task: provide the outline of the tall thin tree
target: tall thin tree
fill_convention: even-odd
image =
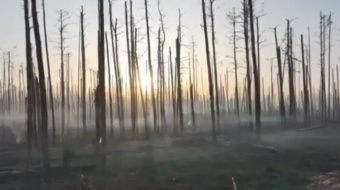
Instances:
[[[42,51],[40,35],[39,27],[39,23],[37,13],[36,4],[36,0],[32,0],[31,2],[32,10],[32,15],[34,34],[35,38],[36,50],[37,61],[38,65],[39,77],[40,99],[41,99],[40,103],[41,109],[41,117],[42,115],[41,122],[42,126],[41,137],[41,144],[43,161],[43,165],[45,169],[48,169],[50,165],[49,161],[48,140],[48,114],[47,109],[46,92],[45,79],[44,68]]]
[[[217,136],[215,126],[215,119],[214,100],[214,87],[212,75],[210,59],[209,43],[207,27],[206,14],[206,9],[205,0],[202,0],[202,5],[203,21],[204,33],[205,39],[205,43],[206,55],[208,72],[209,84],[210,103],[211,110],[212,124],[212,136],[214,141],[218,140],[217,139]]]

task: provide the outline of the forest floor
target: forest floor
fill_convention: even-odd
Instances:
[[[82,189],[100,190],[104,189],[125,190],[234,190],[236,185],[238,190],[303,190],[314,181],[314,185],[309,188],[317,190],[327,190],[326,186],[340,179],[333,172],[332,177],[338,179],[324,179],[317,181],[320,177],[314,177],[319,175],[340,170],[340,128],[332,125],[325,127],[307,131],[293,130],[282,132],[269,132],[261,135],[261,141],[253,134],[246,134],[232,135],[231,130],[224,130],[220,131],[217,142],[211,142],[210,133],[201,133],[194,136],[178,138],[159,138],[148,141],[137,141],[114,143],[108,142],[108,164],[106,172],[95,171],[90,168],[65,170],[60,167],[52,169],[47,173],[43,173],[34,168],[19,170],[26,153],[24,147],[18,146],[16,150],[0,149],[0,190],[33,189],[63,190]],[[91,147],[87,146],[72,147],[76,155],[73,162],[73,166],[88,163],[95,163]],[[59,147],[51,148],[51,157],[55,158],[62,152]],[[17,173],[6,174],[7,168],[17,168]],[[52,165],[58,165],[56,159],[52,159]]]

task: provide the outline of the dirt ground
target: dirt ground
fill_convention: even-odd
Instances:
[[[331,182],[339,180],[335,173],[329,181],[325,174],[340,170],[340,128],[331,125],[327,127],[304,131],[294,130],[282,132],[274,132],[263,134],[260,141],[251,133],[243,133],[236,136],[231,134],[231,130],[221,131],[217,142],[211,142],[210,133],[203,133],[192,136],[186,136],[182,138],[159,138],[148,141],[108,142],[108,166],[106,172],[95,171],[91,166],[95,161],[91,145],[68,147],[75,151],[75,157],[72,163],[73,169],[65,170],[60,167],[60,153],[62,149],[58,147],[51,148],[52,168],[50,172],[46,173],[40,172],[39,168],[27,169],[24,165],[26,149],[18,144],[15,150],[2,148],[0,152],[0,190],[38,189],[59,190],[85,189],[98,190],[106,189],[123,190],[205,190],[290,190],[317,189],[328,190]],[[89,167],[75,169],[80,165],[88,165]],[[40,153],[36,152],[34,156],[38,159]],[[12,170],[17,172],[6,173],[6,172]]]

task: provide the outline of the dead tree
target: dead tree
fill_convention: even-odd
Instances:
[[[108,79],[109,95],[109,104],[110,120],[110,134],[112,138],[113,136],[113,116],[112,99],[111,82],[111,75],[110,64],[109,47],[108,42],[107,33],[105,33],[106,46],[107,54],[107,61],[108,67],[107,65],[108,71]]]
[[[332,23],[332,13],[330,13],[328,20],[328,27],[329,31],[328,40],[329,45],[328,48],[328,110],[327,119],[330,120],[331,110],[331,77],[331,58],[331,39]]]
[[[64,36],[66,28],[68,25],[69,24],[65,24],[65,20],[69,19],[68,18],[68,14],[66,11],[60,10],[59,13],[59,19],[60,27],[59,25],[60,43],[60,50],[61,70],[61,81],[60,85],[61,93],[61,114],[62,140],[64,143],[65,125],[65,74],[64,69],[65,43],[65,36]]]
[[[189,56],[189,81],[190,97],[190,101],[191,113],[191,117],[193,124],[193,131],[195,134],[196,128],[196,121],[195,116],[194,99],[194,86],[192,82],[192,76],[191,72],[192,73],[191,69],[190,54]]]
[[[66,97],[67,113],[67,135],[69,135],[70,129],[69,131],[70,127],[70,53],[68,53],[70,52],[66,53],[66,68],[67,66],[66,75]]]
[[[271,68],[270,66],[271,73],[271,77],[270,88],[270,110],[269,110],[271,113],[274,112],[274,101],[275,103],[274,90],[273,75],[273,59],[270,59]]]
[[[25,27],[26,47],[26,67],[27,87],[27,95],[26,99],[27,105],[27,134],[28,154],[28,161],[29,163],[30,156],[30,152],[32,144],[32,138],[33,136],[32,132],[32,127],[33,107],[33,100],[32,102],[33,96],[33,91],[32,93],[33,87],[33,83],[32,85],[33,77],[33,69],[32,60],[31,39],[30,32],[29,11],[29,0],[24,0],[24,7]],[[4,99],[4,89],[2,89],[2,99]]]
[[[192,117],[194,128],[194,133],[196,129],[196,117],[195,108],[195,104],[197,100],[197,94],[198,96],[197,89],[197,68],[196,63],[195,44],[194,40],[193,39],[192,46],[192,58],[193,74],[193,91],[192,89],[193,96],[192,107],[193,113]]]
[[[133,88],[131,92],[132,98],[132,104],[134,107],[132,114],[132,125],[134,129],[133,130],[133,135],[134,135],[138,132],[136,126],[137,119],[138,115],[138,95],[137,90],[136,71],[136,57],[137,57],[136,53],[135,42],[134,25],[134,21],[132,5],[132,0],[130,0],[130,34],[131,38],[130,42],[131,44],[131,55],[130,53],[131,59],[131,72],[132,86]]]
[[[181,34],[181,12],[179,9],[179,19],[178,32],[178,36],[176,40],[176,64],[177,82],[177,103],[179,114],[179,119],[180,129],[182,133],[184,129],[183,106],[182,101],[182,93],[181,74]]]
[[[52,115],[52,131],[53,137],[52,135],[53,143],[55,143],[56,134],[55,123],[54,105],[53,91],[51,75],[50,68],[50,63],[48,47],[48,43],[46,27],[46,22],[45,5],[45,0],[42,1],[43,13],[44,33],[45,39],[45,46],[46,56],[48,71],[49,90],[50,96],[50,100]]]
[[[242,16],[243,14],[242,20],[243,18],[243,28],[245,47],[246,62],[247,66],[246,64],[247,88],[247,97],[248,103],[247,101],[248,106],[249,120],[249,127],[252,128],[252,105],[251,96],[252,92],[251,87],[251,77],[250,62],[249,43],[249,13],[248,0],[243,0],[242,5],[243,5]]]
[[[11,95],[12,97],[11,88],[11,53],[9,50],[7,53],[7,57],[8,61],[7,62],[7,66],[8,70],[7,75],[8,79],[7,77],[7,101],[8,107],[7,105],[8,111],[10,114],[11,112]]]
[[[81,52],[82,70],[82,109],[82,115],[83,131],[83,135],[87,134],[86,133],[86,56],[85,41],[84,22],[84,14],[83,7],[82,7],[80,15],[81,21]]]
[[[289,109],[290,119],[293,119],[293,121],[296,121],[296,99],[295,94],[294,75],[293,55],[293,50],[292,43],[293,45],[292,38],[292,29],[290,25],[290,23],[291,21],[287,19],[287,44],[286,55],[286,59],[288,63],[288,72],[289,92]]]
[[[166,94],[165,91],[165,74],[164,63],[165,65],[164,58],[164,49],[166,37],[165,27],[164,24],[163,15],[160,9],[160,0],[158,0],[158,11],[160,18],[160,25],[161,25],[160,29],[162,36],[160,35],[159,45],[160,47],[159,55],[160,63],[160,85],[161,83],[160,92],[160,108],[161,122],[163,131],[164,133],[164,128],[166,125],[165,106],[165,98],[164,98]]]
[[[128,12],[127,3],[125,0],[125,17],[126,35],[127,52],[128,56],[128,70],[130,86],[130,108],[131,116],[132,130],[132,134],[135,135],[136,131],[135,119],[134,110],[135,110],[134,105],[134,85],[132,63],[131,51],[133,51],[132,49],[130,52],[130,47],[129,30],[129,26],[128,21],[129,23],[128,16]],[[131,49],[133,48],[132,46]],[[132,22],[131,20],[130,22]]]
[[[250,27],[251,39],[252,57],[254,73],[254,77],[255,97],[255,109],[256,121],[256,125],[257,133],[260,134],[261,130],[261,109],[260,84],[258,74],[259,74],[258,71],[256,55],[255,41],[254,22],[253,3],[253,1],[251,0],[248,1],[250,20]]]
[[[231,23],[233,27],[233,34],[232,38],[233,44],[233,57],[234,61],[235,79],[235,100],[236,112],[238,119],[238,125],[240,125],[240,109],[239,96],[238,79],[238,67],[237,58],[237,54],[236,37],[237,39],[236,33],[236,29],[237,17],[235,12],[235,8],[233,8],[233,12],[230,14],[228,16],[231,21]]]
[[[7,105],[8,107],[7,103],[6,98],[7,100],[6,85],[6,55],[7,54],[3,53],[3,94],[4,92],[3,101],[3,107],[4,115],[7,110]],[[28,23],[29,25],[29,20]]]
[[[260,54],[260,39],[259,22],[259,16],[256,16],[256,36],[257,52],[257,62],[258,68],[257,66],[258,74],[258,78],[260,79],[258,79],[260,82],[261,78],[261,66],[260,61],[261,63]],[[264,108],[266,107],[265,102],[266,101],[263,102]],[[261,88],[261,84],[259,81],[259,88]],[[258,96],[261,96],[261,92],[260,90],[260,95]],[[264,93],[263,96],[264,97],[265,97]],[[263,99],[265,100],[265,98]]]
[[[150,37],[150,33],[149,29],[150,29],[149,25],[148,12],[148,0],[144,0],[145,10],[146,25],[147,33],[148,52],[148,65],[150,74],[151,86],[152,105],[153,109],[154,129],[157,131],[157,117],[156,106],[155,93],[154,86],[153,71],[151,59],[151,48]]]
[[[145,98],[144,100],[144,95],[143,95],[141,79],[140,74],[139,66],[138,62],[138,58],[139,57],[135,56],[136,70],[136,72],[138,79],[140,93],[142,106],[143,112],[144,121],[145,133],[146,139],[149,139],[150,134],[148,125],[147,114],[147,110],[146,105],[147,103]],[[137,29],[135,29],[135,38],[134,43],[135,41],[135,47],[134,45],[136,52],[137,50]]]
[[[177,121],[176,114],[176,101],[175,86],[176,86],[173,74],[173,69],[172,56],[171,47],[169,47],[169,60],[170,60],[169,62],[171,82],[171,89],[172,101],[173,115],[174,131],[175,133],[176,131],[176,119]]]
[[[212,124],[212,136],[214,141],[218,140],[217,139],[217,136],[215,126],[215,119],[214,100],[214,85],[212,75],[210,59],[209,43],[207,27],[206,14],[205,0],[202,0],[202,5],[203,19],[203,23],[205,39],[206,54],[208,73],[209,85],[210,103],[211,110]]]
[[[116,76],[116,80],[118,84],[118,88],[119,92],[118,94],[119,98],[119,109],[120,109],[118,113],[119,113],[120,132],[121,138],[125,139],[125,130],[124,109],[125,111],[124,104],[123,94],[122,81],[120,71],[119,63],[119,59],[118,48],[119,50],[117,31],[117,18],[113,29],[114,33],[115,43],[116,47],[115,48],[116,62],[115,60],[116,66],[116,70],[117,74]]]
[[[46,93],[45,78],[43,60],[41,43],[40,36],[39,25],[36,6],[36,0],[32,0],[31,2],[32,6],[32,16],[34,33],[35,39],[36,49],[36,53],[38,66],[39,76],[39,80],[40,96],[41,100],[40,104],[41,108],[41,117],[42,115],[41,122],[42,126],[41,137],[41,141],[42,155],[43,165],[45,169],[48,169],[50,165],[49,162],[48,140],[48,116],[46,98]]]
[[[306,72],[305,59],[304,46],[303,39],[303,35],[301,35],[301,44],[302,60],[302,64],[303,78],[303,82],[304,106],[304,122],[307,123],[309,122],[309,97],[308,93],[307,78]]]
[[[327,113],[326,93],[325,77],[325,56],[326,50],[325,46],[326,36],[326,30],[325,15],[322,14],[322,12],[320,12],[320,56],[320,63],[321,67],[320,74],[320,101],[321,113],[322,121],[324,122],[326,121]]]
[[[340,118],[340,101],[339,97],[340,99],[339,93],[340,89],[339,82],[339,67],[337,64],[336,69],[336,90],[337,88],[336,92],[337,90],[336,95],[336,106],[337,110],[336,108],[337,112],[336,117],[337,117],[339,122]]]
[[[308,26],[308,66],[309,70],[308,75],[309,84],[310,96],[310,110],[311,112],[310,114],[313,118],[314,114],[314,110],[313,95],[312,87],[311,76],[311,70],[312,72],[311,65],[311,52],[310,35],[310,29]]]
[[[216,111],[217,117],[217,127],[219,131],[220,125],[220,119],[219,102],[219,95],[218,90],[219,92],[218,78],[217,70],[216,55],[215,38],[215,34],[214,17],[214,10],[213,5],[215,1],[216,0],[209,0],[210,2],[210,8],[211,26],[212,39],[213,57],[213,63],[214,73],[215,91]]]
[[[268,107],[268,101],[266,101],[266,97],[264,87],[264,80],[262,76],[262,92],[263,96],[262,94],[263,98],[263,110],[265,111],[269,110],[267,109]]]
[[[277,32],[275,27],[274,29],[275,41],[276,46],[276,50],[277,58],[278,68],[279,90],[279,103],[280,111],[281,123],[281,127],[284,128],[285,126],[286,117],[285,108],[284,97],[283,84],[284,80],[283,79],[283,75],[282,70],[283,70],[281,58],[281,50],[278,44],[277,36]]]
[[[333,91],[332,94],[333,92],[332,99],[333,106],[332,111],[332,115],[333,113],[332,119],[334,120],[336,119],[335,114],[336,116],[336,109],[335,111],[336,105],[336,90],[334,78],[334,70],[332,67],[332,88],[333,86],[332,91]]]
[[[110,0],[108,0],[109,4],[109,8],[110,24],[110,30],[111,38],[112,50],[114,67],[116,86],[116,97],[117,111],[120,128],[121,132],[123,131],[122,128],[124,128],[122,124],[122,111],[121,105],[122,107],[121,94],[121,83],[119,67],[118,62],[118,50],[117,31],[117,21],[114,27],[112,16],[112,1]],[[116,39],[116,43],[115,41]]]
[[[105,78],[105,44],[104,37],[105,33],[104,28],[104,0],[98,0],[98,11],[99,15],[98,30],[98,83],[96,97],[97,98],[96,105],[98,108],[99,113],[95,115],[97,120],[98,118],[98,122],[96,126],[97,135],[98,151],[100,154],[101,159],[100,163],[103,170],[106,168],[106,155],[105,151],[106,143],[106,111]]]
[[[36,76],[34,76],[34,87],[35,97],[34,95],[36,106],[35,104],[36,110],[36,115],[35,113],[36,119],[36,123],[35,123],[37,131],[38,134],[40,138],[37,139],[37,143],[36,146],[40,148],[42,143],[41,139],[42,133],[41,110],[41,106],[40,108],[41,102],[40,93],[38,77]]]

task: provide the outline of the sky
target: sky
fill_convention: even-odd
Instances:
[[[318,31],[320,10],[327,14],[333,12],[332,51],[331,63],[334,68],[339,62],[340,50],[338,24],[340,16],[337,12],[340,2],[336,0],[257,0],[255,6],[256,11],[260,14],[265,14],[260,20],[260,29],[263,33],[261,39],[265,41],[261,50],[261,70],[265,83],[265,88],[269,88],[270,72],[270,63],[269,59],[275,57],[274,37],[272,28],[278,25],[278,38],[282,41],[286,27],[286,19],[295,19],[292,24],[294,32],[294,45],[295,53],[300,55],[300,34],[304,34],[307,43],[307,28],[310,27],[312,48],[312,65],[313,85],[319,85],[319,48],[317,35]],[[84,7],[86,27],[86,51],[87,69],[97,70],[97,24],[98,17],[96,0],[46,0],[47,26],[48,39],[50,51],[52,78],[53,85],[59,82],[60,54],[58,47],[58,16],[61,8],[69,13],[70,19],[66,22],[69,24],[66,36],[67,52],[71,53],[70,65],[73,72],[73,80],[76,84],[78,59],[78,46],[79,16],[82,5]],[[206,59],[205,55],[204,34],[202,27],[202,13],[201,0],[160,0],[160,7],[165,17],[166,35],[165,56],[170,46],[175,49],[179,12],[181,8],[182,32],[182,55],[183,65],[187,65],[188,55],[191,51],[191,44],[194,39],[196,46],[197,59],[199,66],[198,82],[203,81],[203,88],[207,91]],[[22,63],[25,68],[25,41],[23,0],[0,0],[0,52],[12,51],[15,74],[18,78],[17,70]],[[216,42],[218,69],[219,76],[223,76],[229,69],[229,90],[232,95],[235,84],[234,80],[233,53],[231,40],[232,32],[232,27],[226,15],[235,8],[236,14],[241,11],[241,0],[216,0],[215,7]],[[136,24],[139,29],[139,45],[138,53],[140,60],[140,64],[144,64],[147,59],[146,52],[146,34],[144,6],[144,0],[133,0],[133,10]],[[123,73],[127,71],[127,57],[125,40],[124,11],[124,0],[116,0],[113,4],[113,17],[118,19],[119,33],[119,54]],[[157,0],[149,0],[149,12],[151,31],[152,54],[153,66],[156,67],[157,53],[157,31],[160,24],[159,15],[157,9]],[[245,75],[245,56],[242,50],[244,43],[241,38],[237,43],[239,49],[237,57],[240,66],[239,73],[241,84]],[[105,30],[109,33],[108,10],[108,4],[105,0]],[[42,19],[41,0],[37,0],[39,14],[40,28],[42,33]],[[185,87],[188,78],[187,69],[183,68],[183,83]],[[143,78],[146,78],[145,66],[141,65]],[[236,30],[242,30],[239,23]],[[276,61],[274,61],[274,71],[276,72]],[[122,80],[127,81],[127,73]],[[164,62],[168,62],[167,55]],[[2,76],[2,62],[0,68]],[[212,33],[209,28],[209,35]],[[285,89],[287,84],[286,80]]]

